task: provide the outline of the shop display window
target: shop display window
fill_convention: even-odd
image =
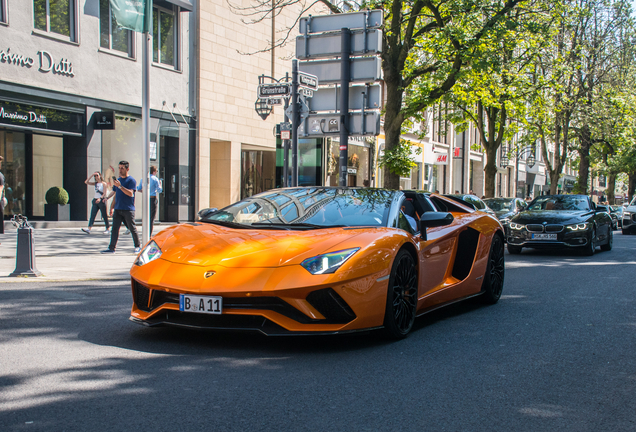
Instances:
[[[178,54],[177,50],[179,33],[178,28],[178,7],[168,9],[153,7],[153,62],[159,64],[173,67],[178,70]]]
[[[45,32],[69,38],[70,41],[77,42],[77,36],[76,4],[76,0],[33,0],[34,16],[34,25],[35,29]]]
[[[241,199],[248,197],[273,188],[276,168],[276,153],[272,151],[243,150],[241,154]]]
[[[370,176],[369,164],[370,162],[370,151],[366,146],[351,144],[348,145],[347,175],[347,186],[352,187],[360,187],[369,186]],[[339,147],[339,142],[330,139],[327,144],[326,177],[325,185],[330,186],[339,186],[339,177],[338,172],[340,152]]]
[[[0,130],[0,154],[3,156],[4,160],[0,169],[5,178],[5,197],[7,200],[7,205],[4,210],[5,217],[9,218],[13,215],[26,213],[25,199],[26,181],[25,168],[26,164],[25,149],[25,134],[23,133]]]
[[[100,6],[99,10],[100,16],[100,47],[111,50],[123,53],[130,57],[134,57],[133,49],[134,45],[134,33],[130,30],[119,27],[112,11],[112,7],[109,0],[100,0]]]
[[[63,187],[63,137],[39,135],[33,134],[33,185],[32,206],[33,216],[44,216],[45,195],[49,188],[54,187]],[[69,199],[72,204],[73,196]]]

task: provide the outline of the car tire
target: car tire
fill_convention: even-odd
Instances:
[[[600,246],[601,251],[609,251],[612,249],[613,245],[613,231],[611,230],[609,230],[609,235],[606,243],[605,244]]]
[[[622,234],[624,235],[628,235],[630,234],[629,229],[626,229],[622,228]]]
[[[586,256],[592,256],[595,254],[596,248],[596,228],[594,227],[593,226],[592,233],[589,243],[583,248],[583,254]]]
[[[392,339],[402,339],[406,337],[412,328],[416,316],[416,312],[418,296],[418,275],[416,264],[412,255],[407,251],[403,249],[398,254],[393,264],[390,277],[385,312],[384,325],[384,329],[387,336]]]
[[[482,303],[489,304],[493,304],[497,303],[501,296],[503,288],[505,272],[504,247],[503,240],[499,235],[495,234],[492,241],[486,271],[483,279],[482,288],[483,294],[478,298]]]
[[[520,254],[522,250],[522,247],[518,246],[514,246],[509,243],[508,242],[507,249],[510,254]]]

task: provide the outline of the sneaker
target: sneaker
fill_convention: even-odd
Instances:
[[[129,235],[131,233],[130,230],[127,229],[124,234],[125,235]]]
[[[115,250],[107,249],[106,250],[102,250],[101,253],[104,254],[110,254],[115,253]]]
[[[91,232],[90,229],[82,228],[81,229],[82,231],[88,234],[92,233]]]
[[[139,254],[141,252],[141,248],[140,247],[136,247],[134,250],[135,255],[136,254]]]
[[[110,234],[110,229],[109,231],[108,229],[104,231],[103,234]]]

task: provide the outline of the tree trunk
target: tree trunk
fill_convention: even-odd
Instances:
[[[400,118],[400,111],[402,107],[402,93],[399,83],[394,80],[385,80],[387,91],[387,99],[385,111],[384,134],[385,132],[385,150],[389,150],[398,147],[400,142],[401,130],[402,122]],[[383,187],[389,189],[398,190],[400,185],[400,176],[392,172],[386,166],[384,169],[384,178]]]
[[[587,195],[588,193],[589,170],[590,164],[589,160],[591,144],[591,133],[588,125],[584,125],[581,129],[580,144],[580,148],[578,151],[580,156],[578,184],[575,192],[578,193]]]
[[[614,205],[615,203],[615,197],[616,179],[617,175],[612,173],[608,175],[608,186],[606,190],[607,199],[610,205]]]
[[[630,204],[633,198],[636,185],[636,173],[632,173],[628,174],[628,201]]]
[[[495,197],[495,188],[497,169],[496,160],[496,156],[498,147],[494,143],[485,147],[487,160],[486,165],[484,171],[484,193],[486,198],[491,198]]]

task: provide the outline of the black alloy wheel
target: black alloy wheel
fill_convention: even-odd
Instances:
[[[493,304],[497,303],[501,296],[503,289],[505,272],[504,249],[503,241],[499,235],[495,234],[492,241],[486,270],[483,281],[482,288],[483,294],[479,297],[482,302],[488,304]]]
[[[583,254],[587,256],[593,256],[596,250],[596,229],[597,228],[593,227],[590,239],[587,245],[583,247]]]
[[[612,249],[613,245],[613,231],[611,230],[609,230],[608,238],[606,244],[602,245],[600,247],[602,251],[609,251]]]
[[[508,242],[507,248],[509,253],[512,254],[520,254],[522,250],[522,247],[518,246],[514,246],[509,243]]]
[[[416,312],[418,296],[418,281],[417,268],[415,264],[415,260],[409,252],[405,250],[401,250],[398,254],[394,262],[390,276],[388,289],[384,323],[385,332],[393,339],[401,339],[406,337],[412,328],[416,316]]]

